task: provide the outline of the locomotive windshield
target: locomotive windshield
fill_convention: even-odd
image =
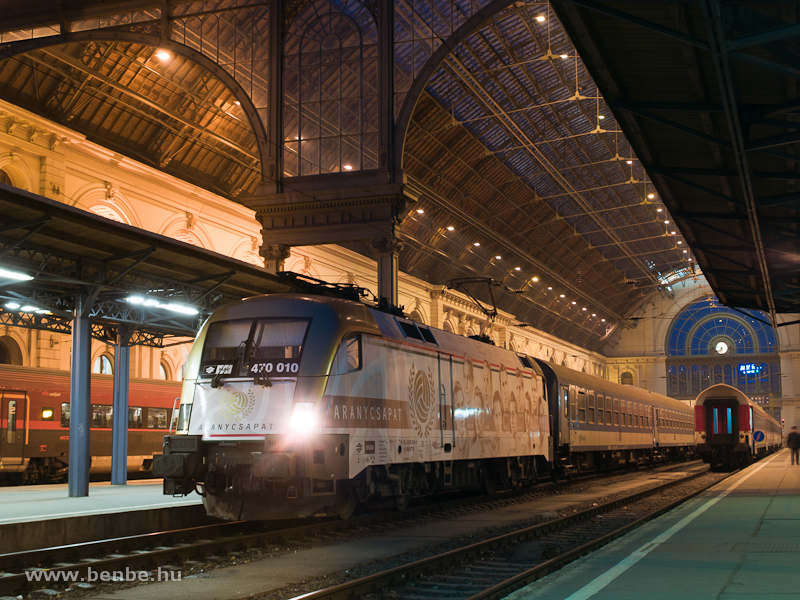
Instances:
[[[299,364],[310,320],[301,319],[264,318],[266,319],[245,319],[215,322],[211,324],[207,333],[201,359],[200,377],[213,377],[217,375],[225,375],[233,377],[253,377],[257,375],[293,375],[299,371]]]

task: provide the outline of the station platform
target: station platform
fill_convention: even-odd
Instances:
[[[598,551],[508,596],[510,600],[670,600],[779,600],[800,599],[800,466],[790,466],[790,452],[785,449],[752,465],[676,509],[622,537]]]
[[[69,498],[66,484],[58,484],[14,487],[0,487],[0,538],[3,542],[0,552],[4,553],[80,542],[109,537],[117,537],[154,531],[160,528],[177,528],[194,526],[206,522],[201,497],[197,494],[176,498],[163,495],[161,480],[134,480],[121,487],[105,482],[91,483],[88,497]]]

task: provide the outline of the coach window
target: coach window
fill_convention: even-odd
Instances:
[[[595,396],[594,392],[589,392],[587,400],[587,423],[595,423]]]
[[[147,429],[167,429],[168,425],[167,410],[166,408],[148,408],[147,415]]]
[[[578,422],[586,422],[586,396],[584,391],[580,391],[577,398],[578,418]]]
[[[613,414],[612,407],[612,399],[610,396],[605,398],[605,425],[612,425],[613,421],[612,412]]]
[[[623,399],[620,403],[620,423],[622,427],[627,426],[627,411],[626,404]]]
[[[573,422],[577,420],[577,411],[576,404],[575,393],[571,393],[569,400],[569,420]]]
[[[143,407],[129,407],[128,416],[128,429],[141,429],[143,426]]]
[[[61,403],[61,427],[69,427],[70,419],[70,403]]]
[[[620,403],[619,399],[615,398],[613,400],[613,413],[614,415],[613,420],[613,424],[618,427],[620,423]]]
[[[361,367],[362,358],[361,353],[361,335],[352,335],[343,340],[337,352],[332,370],[332,375],[340,375],[352,372],[358,371]]]
[[[633,417],[632,402],[628,400],[627,405],[627,426],[630,427],[633,425]]]
[[[112,427],[112,421],[113,407],[108,405],[92,404],[92,414],[91,427],[98,428],[108,428]]]

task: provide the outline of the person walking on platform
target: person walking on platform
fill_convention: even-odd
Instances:
[[[796,426],[793,426],[786,439],[786,443],[791,452],[791,465],[800,464],[800,433],[798,433]]]

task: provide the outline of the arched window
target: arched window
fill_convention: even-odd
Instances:
[[[697,301],[685,307],[673,320],[667,338],[667,356],[704,355],[714,354],[714,343],[717,338],[724,338],[733,342],[734,346],[729,351],[737,354],[754,353],[767,353],[777,351],[777,338],[773,329],[768,323],[766,315],[759,311],[748,311],[737,312],[722,306],[714,299]]]
[[[93,367],[93,373],[100,374],[109,375],[113,374],[113,365],[111,360],[108,356],[104,355],[100,355],[95,359]]]
[[[419,311],[415,310],[411,312],[409,316],[410,320],[420,323],[424,324],[424,321]]]
[[[18,343],[10,336],[0,336],[0,364],[17,365],[23,365],[22,351]]]
[[[629,372],[623,372],[620,376],[620,383],[624,385],[633,385],[634,379],[633,373]]]
[[[90,211],[98,215],[114,221],[127,224],[124,218],[120,214],[120,213],[113,208],[109,206],[101,204],[90,207]]]
[[[777,335],[762,312],[751,310],[737,311],[721,306],[714,297],[690,303],[680,311],[671,324],[666,340],[667,368],[677,367],[677,377],[668,377],[667,394],[676,397],[691,398],[713,384],[722,383],[734,386],[749,395],[757,394],[764,395],[770,390],[775,394],[780,394],[780,378],[772,375],[770,364],[778,349]],[[688,375],[687,386],[683,386],[683,371]]]
[[[9,175],[5,170],[1,169],[0,170],[0,184],[8,185],[9,186],[13,186],[13,183],[10,176]]]
[[[165,380],[169,380],[171,371],[169,366],[166,362],[162,361],[159,366],[159,375],[160,379]]]
[[[284,61],[284,168],[285,176],[293,176],[377,168],[377,128],[378,116],[377,93],[377,29],[373,16],[363,4],[355,0],[317,0],[304,8],[292,23],[285,38]]]

